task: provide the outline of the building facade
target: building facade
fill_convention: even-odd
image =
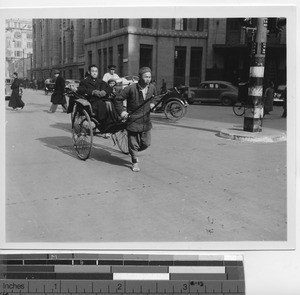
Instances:
[[[84,73],[84,20],[78,19],[33,19],[33,77],[39,81],[42,81],[54,75],[52,70],[57,69],[61,70],[63,76],[67,79],[79,79],[83,77]]]
[[[7,77],[11,76],[13,72],[18,72],[19,78],[26,78],[30,79],[31,66],[32,52],[32,21],[27,19],[21,19],[5,19],[6,39],[6,75]]]
[[[82,79],[90,64],[96,64],[99,68],[99,76],[102,77],[107,70],[108,64],[115,64],[117,67],[116,71],[120,76],[137,75],[139,68],[143,66],[151,66],[153,78],[159,89],[165,80],[168,88],[180,84],[195,86],[204,80],[213,79],[226,80],[237,85],[239,81],[247,81],[249,74],[250,52],[250,42],[251,37],[247,31],[242,28],[241,19],[235,18],[213,19],[187,18],[145,19],[37,19],[33,21],[34,50],[34,70],[38,79],[44,79],[51,75],[51,69],[60,68],[65,78]],[[265,73],[266,80],[273,80],[275,85],[286,83],[286,34],[284,29],[278,36],[270,34],[268,38]]]

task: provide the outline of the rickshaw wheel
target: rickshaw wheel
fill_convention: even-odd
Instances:
[[[176,121],[180,119],[185,115],[186,111],[186,107],[181,103],[173,100],[168,102],[165,107],[164,112],[167,118],[172,121]]]
[[[124,129],[113,134],[114,140],[117,144],[119,148],[122,153],[127,154],[129,153],[128,146],[128,136],[127,131],[128,130]]]
[[[91,152],[93,140],[93,134],[91,120],[89,115],[86,110],[82,109],[84,110],[79,110],[74,113],[72,120],[72,137],[75,149],[79,158],[83,160],[86,160],[89,156]]]

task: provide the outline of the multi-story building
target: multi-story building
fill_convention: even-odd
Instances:
[[[60,69],[64,78],[74,78],[79,79],[83,77],[84,73],[84,20],[78,19],[33,19],[33,77],[40,81],[52,76],[52,69]]]
[[[242,28],[241,19],[236,18],[220,19],[181,18],[147,19],[92,19],[76,20],[64,19],[34,20],[34,63],[37,76],[41,78],[46,78],[54,67],[61,69],[65,78],[71,78],[82,79],[90,64],[99,65],[100,77],[104,75],[109,64],[116,64],[119,76],[132,75],[137,75],[139,68],[143,66],[148,66],[152,68],[153,77],[156,81],[158,88],[162,85],[162,80],[166,81],[168,87],[180,84],[195,86],[203,80],[212,79],[226,80],[236,84],[240,81],[248,80],[250,59],[249,34]],[[266,67],[265,73],[266,80],[272,80],[278,85],[286,82],[286,41],[285,30],[277,36],[270,34],[267,44]]]
[[[85,61],[86,65],[93,63],[99,65],[101,77],[106,72],[108,64],[116,64],[117,68],[117,73],[122,76],[127,75],[137,75],[139,68],[143,66],[149,66],[152,70],[152,75],[159,86],[164,78],[168,86],[175,84],[181,84],[194,85],[201,81],[205,76],[207,53],[208,27],[208,19],[93,19],[85,20]]]
[[[6,33],[6,76],[10,76],[14,72],[18,72],[20,78],[29,78],[30,76],[31,59],[32,53],[32,21],[28,19],[21,19],[6,19],[6,27],[5,25]]]

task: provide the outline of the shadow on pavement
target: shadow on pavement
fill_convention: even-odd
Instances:
[[[72,132],[72,129],[71,122],[69,123],[65,123],[57,122],[57,123],[49,125],[50,127],[59,129],[65,131],[70,132],[70,138],[72,135],[71,136]]]
[[[126,167],[131,167],[131,161],[125,160],[118,156],[115,156],[111,153],[118,153],[122,156],[122,153],[115,149],[105,146],[97,144],[93,144],[90,156],[87,160],[94,160],[107,163],[113,165],[121,166]],[[57,137],[52,137],[36,138],[40,141],[47,147],[61,152],[73,158],[77,159],[82,162],[78,157],[76,152],[73,146],[73,142],[70,137],[62,136],[55,136]]]

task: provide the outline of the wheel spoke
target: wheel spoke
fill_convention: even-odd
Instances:
[[[80,114],[79,111],[78,111],[74,113],[73,121],[72,140],[73,138],[74,147],[76,151],[79,158],[83,160],[87,159],[89,156],[91,151],[92,145],[92,135],[93,137],[91,122],[90,118],[88,114],[85,110],[82,110]]]
[[[118,146],[122,153],[127,154],[129,153],[128,146],[128,135],[126,129],[119,131],[114,134],[114,138]]]

